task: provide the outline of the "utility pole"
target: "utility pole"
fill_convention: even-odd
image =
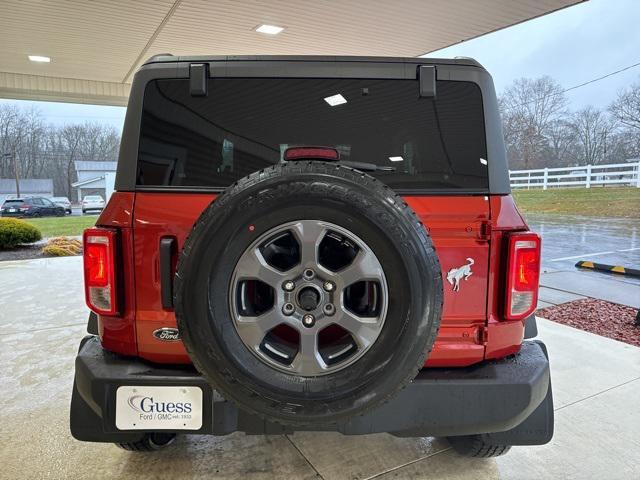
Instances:
[[[20,198],[19,176],[19,169],[17,160],[16,156],[14,151],[14,153],[4,153],[3,156],[6,157],[11,157],[13,161],[14,174],[15,178],[16,186],[16,192],[17,198]]]
[[[17,198],[20,198],[20,192],[19,179],[20,177],[19,166],[15,152],[13,152],[12,156],[13,160],[14,172],[15,175],[16,189]]]

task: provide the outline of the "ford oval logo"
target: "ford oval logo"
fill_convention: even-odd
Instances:
[[[180,341],[180,334],[178,328],[160,328],[153,332],[154,337],[162,341]]]

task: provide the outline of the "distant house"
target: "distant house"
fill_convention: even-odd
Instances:
[[[71,186],[77,189],[77,198],[80,202],[85,195],[97,194],[102,196],[106,200],[110,193],[109,185],[108,179],[113,178],[116,170],[117,162],[113,161],[78,161],[74,162],[78,180]]]
[[[19,179],[20,197],[35,196],[52,197],[54,193],[53,183],[53,179]],[[15,179],[11,178],[12,179],[0,179],[0,205],[8,198],[16,198],[16,186]]]

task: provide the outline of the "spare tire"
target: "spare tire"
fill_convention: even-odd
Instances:
[[[409,206],[385,184],[360,171],[330,163],[307,161],[278,165],[256,172],[232,185],[204,210],[184,244],[176,269],[174,297],[175,310],[181,336],[194,365],[221,394],[245,410],[277,423],[295,426],[335,424],[376,407],[392,397],[415,377],[433,346],[440,321],[443,296],[441,270],[429,235]]]

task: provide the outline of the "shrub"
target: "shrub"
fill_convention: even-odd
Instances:
[[[82,251],[82,242],[77,239],[65,237],[57,237],[49,240],[42,250],[43,254],[51,256],[70,256],[79,255]]]
[[[0,249],[11,249],[21,244],[36,242],[42,238],[41,234],[38,228],[24,221],[12,218],[0,218]]]

